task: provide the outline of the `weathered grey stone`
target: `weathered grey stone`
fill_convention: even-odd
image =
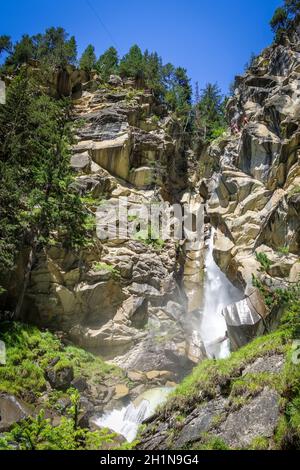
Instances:
[[[19,399],[12,395],[4,394],[0,394],[0,432],[5,432],[9,431],[12,426],[16,423],[24,419],[33,414],[29,406]]]
[[[250,403],[244,406],[238,411],[229,414],[229,415],[225,422],[221,424],[219,436],[228,444],[233,447],[245,447],[249,446],[255,437],[262,437],[271,438],[278,423],[280,411],[279,406],[279,396],[276,391],[266,388],[260,395],[252,399]]]
[[[193,415],[188,417],[184,423],[183,428],[178,437],[174,443],[173,447],[176,449],[181,449],[186,445],[200,440],[202,436],[201,435],[206,432],[210,429],[214,418],[219,416],[224,410],[224,407],[226,403],[226,400],[219,398],[209,402],[193,412]]]
[[[54,389],[66,391],[69,388],[74,378],[74,372],[73,367],[69,366],[64,367],[59,369],[55,369],[55,367],[51,367],[47,369],[46,373],[46,377],[50,384]]]
[[[91,161],[88,152],[82,152],[84,153],[74,154],[71,158],[71,168],[76,171],[81,172],[85,171],[88,172],[90,168]]]
[[[284,357],[281,355],[274,355],[270,356],[264,356],[258,359],[253,363],[245,368],[242,375],[257,373],[262,373],[267,372],[277,374],[281,372],[283,368],[284,364]]]

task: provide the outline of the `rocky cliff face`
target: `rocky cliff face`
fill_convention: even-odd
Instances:
[[[167,380],[178,378],[190,367],[184,322],[186,298],[181,285],[183,267],[179,264],[175,242],[167,242],[162,245],[122,237],[105,241],[95,240],[92,246],[79,255],[58,247],[51,247],[40,253],[34,267],[25,300],[24,319],[42,326],[67,332],[72,341],[81,346],[114,361],[126,369],[142,371],[170,371],[165,376]],[[81,85],[84,90],[81,97],[74,101],[77,133],[71,164],[76,176],[76,188],[84,199],[93,219],[98,206],[108,201],[113,207],[122,196],[128,199],[129,211],[149,202],[173,201],[180,200],[182,191],[187,186],[185,143],[181,122],[171,117],[163,106],[158,103],[150,92],[137,90],[131,81],[124,82],[118,77],[112,77],[110,83],[105,86],[94,80]],[[128,223],[136,224],[136,216],[128,216]]]
[[[234,94],[227,105],[232,130],[211,145],[205,157],[212,167],[219,166],[219,172],[206,181],[201,180],[196,186],[207,201],[207,208],[211,223],[216,229],[214,258],[228,278],[245,293],[245,299],[224,309],[224,314],[232,347],[237,350],[254,338],[277,327],[282,305],[268,309],[255,282],[256,278],[272,292],[279,288],[290,288],[300,281],[299,255],[300,251],[300,163],[299,159],[300,77],[300,53],[299,38],[297,34],[291,39],[286,39],[284,44],[272,46],[264,51],[244,76],[238,77]],[[298,440],[293,442],[291,427],[287,432],[285,414],[294,392],[287,398],[286,392],[293,380],[289,374],[297,371],[286,354],[290,350],[289,341],[291,337],[279,329],[276,333],[267,335],[242,348],[229,359],[221,363],[207,362],[197,367],[192,375],[177,389],[167,405],[147,423],[146,430],[141,433],[140,449],[248,449],[296,448]],[[299,303],[294,308],[295,315],[299,315]]]
[[[215,259],[230,280],[243,289],[248,297],[246,309],[236,308],[226,312],[228,327],[254,325],[253,334],[257,334],[257,329],[262,317],[266,318],[270,312],[265,310],[257,292],[253,288],[253,276],[261,276],[261,265],[259,261],[259,254],[266,255],[270,262],[262,280],[274,288],[286,286],[299,280],[300,187],[299,145],[300,89],[300,70],[299,39],[295,43],[287,40],[285,45],[276,45],[266,49],[244,76],[237,78],[237,89],[228,104],[228,114],[232,124],[233,134],[212,145],[209,151],[210,155],[220,166],[220,173],[217,178],[215,192],[209,201],[208,208],[212,223],[217,229],[215,244]],[[244,319],[238,310],[247,311]],[[243,341],[237,340],[237,347]]]
[[[129,212],[127,223],[137,225],[136,209],[149,202],[188,203],[196,209],[205,202],[207,211],[205,221],[215,227],[214,260],[234,285],[240,289],[242,300],[226,307],[223,312],[232,349],[238,351],[225,363],[203,362],[162,411],[148,422],[147,430],[142,434],[140,447],[146,449],[199,447],[207,445],[207,433],[215,444],[235,448],[253,448],[253,438],[265,439],[263,444],[274,448],[273,436],[281,419],[280,403],[286,396],[290,369],[286,369],[287,335],[269,336],[241,349],[249,341],[277,326],[281,306],[268,309],[255,278],[271,291],[295,285],[300,279],[300,167],[299,162],[300,130],[300,40],[296,37],[266,49],[244,76],[237,79],[234,95],[228,102],[228,115],[232,129],[202,152],[200,160],[201,178],[196,177],[197,158],[193,153],[182,122],[173,116],[154,97],[150,91],[138,89],[131,80],[123,81],[114,75],[105,86],[95,77],[91,79],[72,70],[55,78],[54,87],[59,94],[73,94],[75,115],[76,135],[71,163],[76,178],[74,184],[87,206],[94,224],[100,207],[108,203],[112,211],[121,197],[127,197]],[[126,371],[119,385],[113,380],[111,388],[122,387],[117,399],[128,398],[127,377],[137,387],[129,398],[134,398],[152,384],[174,386],[195,364],[205,359],[205,352],[192,336],[199,326],[199,312],[203,299],[205,240],[179,248],[172,240],[168,242],[133,239],[126,235],[104,240],[95,239],[92,245],[78,254],[57,246],[49,247],[38,254],[25,297],[23,317],[26,321],[66,333],[71,341],[112,361]],[[17,272],[9,290],[10,298],[17,297],[19,276]],[[107,224],[111,223],[111,213],[107,212],[104,220]],[[210,171],[217,168],[218,172],[208,178]],[[24,267],[19,262],[20,278]]]

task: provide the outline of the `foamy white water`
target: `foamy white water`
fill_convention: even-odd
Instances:
[[[227,328],[225,319],[222,313],[224,308],[242,299],[242,295],[240,291],[233,286],[215,262],[213,255],[215,230],[212,228],[206,260],[206,274],[204,290],[204,305],[201,317],[200,330],[200,335],[205,347],[208,358],[227,358],[230,354],[230,345],[227,336]]]
[[[156,388],[145,392],[133,402],[119,410],[116,409],[105,414],[94,422],[96,425],[102,428],[107,428],[125,437],[128,442],[132,442],[136,437],[140,424],[145,420],[153,415],[158,406],[164,403],[172,389],[168,387]]]

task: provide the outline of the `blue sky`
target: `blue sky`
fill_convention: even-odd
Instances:
[[[114,43],[122,56],[136,42],[143,49],[156,50],[163,58],[165,62],[169,62],[186,67],[194,85],[197,80],[201,88],[208,82],[218,82],[225,93],[235,74],[241,73],[252,52],[257,53],[270,44],[272,37],[269,22],[276,7],[282,4],[284,0],[127,0],[11,0],[6,2],[1,2],[0,34],[10,34],[16,41],[24,33],[35,34],[50,26],[62,26],[71,34],[76,36],[80,52],[90,43],[94,43],[98,55]]]

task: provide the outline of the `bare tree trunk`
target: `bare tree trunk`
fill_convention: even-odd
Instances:
[[[36,245],[35,243],[31,246],[30,250],[27,263],[23,281],[23,285],[18,300],[14,315],[14,319],[18,321],[22,319],[22,312],[25,295],[30,279],[30,277],[34,261],[35,251]]]

